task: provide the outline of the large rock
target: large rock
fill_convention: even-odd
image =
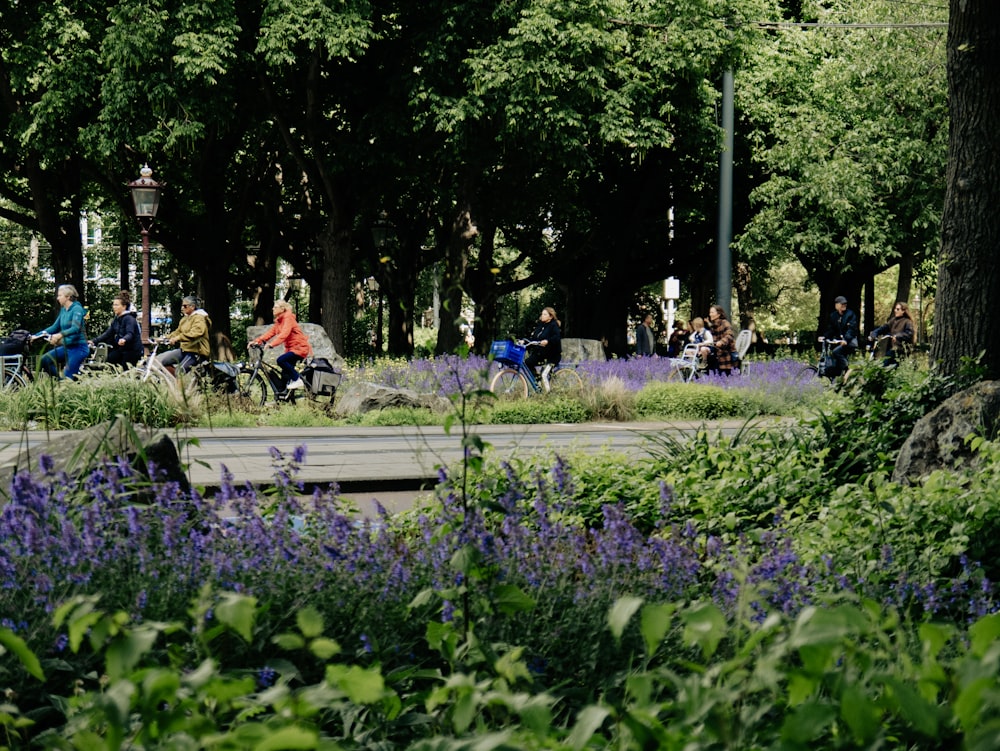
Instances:
[[[44,454],[52,458],[54,471],[76,477],[86,474],[107,458],[125,457],[142,478],[150,479],[149,464],[156,467],[156,481],[176,481],[185,493],[191,489],[174,443],[166,433],[143,426],[134,424],[119,418],[86,429],[61,433],[46,443],[23,448],[15,459],[0,467],[0,498],[8,498],[11,479],[17,472],[26,469],[35,473],[39,468],[39,457]]]
[[[605,350],[600,340],[573,338],[562,338],[562,362],[571,363],[578,363],[590,360],[602,361],[606,360]]]
[[[299,322],[300,326],[308,338],[313,349],[314,356],[325,358],[338,370],[342,369],[344,360],[335,350],[331,340],[323,328],[319,324]],[[246,330],[248,341],[252,341],[266,331],[271,326],[249,326]],[[279,355],[284,353],[284,345],[274,348],[265,348],[265,361],[274,362]]]
[[[336,405],[336,413],[340,416],[347,416],[394,407],[424,408],[439,412],[447,411],[451,405],[450,401],[444,397],[431,394],[420,394],[410,389],[389,387],[368,382],[356,382],[350,384],[339,394]]]
[[[902,483],[915,482],[937,469],[953,467],[964,461],[974,460],[973,452],[968,448],[966,439],[973,434],[993,435],[1000,419],[1000,382],[987,380],[951,397],[918,421],[902,447],[894,469],[893,480]]]

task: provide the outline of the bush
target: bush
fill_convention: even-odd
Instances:
[[[586,422],[590,417],[586,408],[579,400],[569,397],[549,394],[516,401],[497,401],[493,406],[489,419],[492,424],[534,424],[557,423],[577,423]]]
[[[39,426],[55,430],[70,430],[87,428],[120,415],[131,421],[154,427],[171,427],[196,418],[201,409],[200,400],[186,400],[182,403],[172,399],[166,390],[158,388],[153,384],[122,378],[83,378],[78,382],[65,382],[41,376],[25,388],[14,391],[0,390],[0,420],[6,428],[18,430]]]
[[[745,405],[746,396],[744,392],[725,390],[719,387],[692,383],[650,383],[635,395],[635,408],[637,415],[649,418],[663,416],[690,419],[720,419],[745,416],[747,412]]]

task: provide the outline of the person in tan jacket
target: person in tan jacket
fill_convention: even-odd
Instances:
[[[166,366],[176,366],[177,372],[184,372],[200,362],[207,360],[210,355],[209,330],[211,326],[211,321],[206,311],[200,307],[200,301],[195,296],[186,296],[181,300],[182,317],[175,330],[166,335],[170,345],[177,347],[157,356],[160,363]]]

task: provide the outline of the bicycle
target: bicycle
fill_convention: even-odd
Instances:
[[[527,398],[530,388],[533,393],[537,393],[553,391],[557,393],[583,389],[583,382],[580,376],[572,366],[545,364],[540,375],[541,385],[532,370],[524,362],[524,356],[529,346],[541,346],[537,341],[518,340],[518,342],[504,341],[493,341],[491,348],[491,357],[501,367],[491,380],[489,388],[491,392],[500,397],[515,398]]]
[[[832,354],[833,349],[846,343],[842,340],[831,340],[821,337],[819,341],[821,346],[819,359],[815,365],[807,363],[796,375],[795,380],[810,380],[820,377],[827,378],[832,382],[838,377],[846,377],[849,368],[840,373],[836,372],[830,373],[836,362]]]
[[[0,357],[0,388],[13,390],[25,387],[33,378],[30,368],[26,364],[26,360],[32,339],[29,333],[24,330],[17,330],[8,337],[4,337],[2,353]]]
[[[247,348],[254,355],[251,363],[242,363],[237,378],[237,390],[240,395],[258,406],[263,406],[267,402],[269,391],[273,396],[275,401],[295,403],[297,395],[295,390],[288,391],[281,388],[284,378],[280,367],[264,360],[264,346],[250,343]]]

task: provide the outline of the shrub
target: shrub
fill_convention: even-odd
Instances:
[[[530,397],[524,400],[508,401],[497,401],[493,406],[489,419],[492,424],[533,424],[556,423],[578,423],[587,421],[589,417],[588,411],[579,400],[566,396],[550,395]]]
[[[635,408],[638,415],[644,417],[666,416],[689,419],[719,419],[743,416],[746,411],[744,405],[745,394],[726,390],[716,386],[693,383],[650,383],[637,393],[635,399]]]
[[[200,413],[201,406],[198,400],[175,401],[166,391],[151,384],[123,378],[83,378],[78,383],[59,381],[42,376],[23,389],[15,391],[0,391],[0,418],[8,429],[21,429],[38,424],[54,430],[81,429],[109,420],[117,415],[122,415],[131,421],[155,427],[168,427],[192,420]]]

